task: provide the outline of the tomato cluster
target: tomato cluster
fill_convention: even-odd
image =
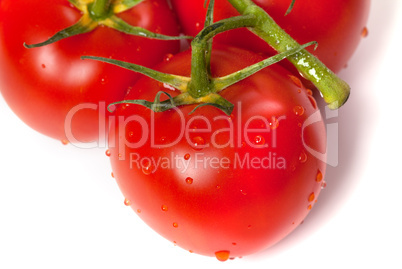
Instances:
[[[57,32],[77,22],[82,14],[76,7],[83,1],[54,0],[50,3],[42,1],[22,1],[1,0],[0,8],[0,91],[9,106],[27,125],[48,136],[66,142],[89,142],[108,136],[108,151],[114,176],[128,204],[153,229],[175,244],[190,251],[224,260],[257,252],[278,242],[298,226],[316,203],[324,180],[326,167],[326,130],[312,90],[305,87],[295,68],[285,61],[268,67],[214,94],[195,98],[199,103],[189,102],[182,98],[183,104],[161,112],[151,109],[163,102],[171,102],[189,91],[186,87],[177,87],[104,62],[80,59],[86,55],[116,59],[155,69],[170,76],[191,79],[194,55],[191,48],[180,52],[179,40],[163,40],[129,35],[101,25],[90,32],[72,36],[42,47],[28,49],[23,45],[42,42]],[[355,50],[364,31],[370,4],[369,0],[337,0],[326,2],[316,0],[296,1],[290,13],[284,16],[293,0],[254,0],[255,4],[263,8],[287,33],[300,43],[318,41],[318,49],[311,52],[336,73],[344,67]],[[173,11],[165,0],[144,0],[116,16],[131,24],[153,32],[171,36],[182,34],[195,36],[203,29],[206,13],[203,0],[171,0]],[[242,28],[223,32],[214,38],[208,69],[209,79],[223,78],[276,54],[268,44],[247,29]],[[215,21],[239,15],[231,1],[217,0],[214,13]],[[218,96],[234,105],[229,115],[218,105],[210,105],[211,96]],[[101,133],[107,126],[111,126],[108,133]],[[206,102],[210,106],[196,106]],[[156,102],[155,95],[163,99]]]

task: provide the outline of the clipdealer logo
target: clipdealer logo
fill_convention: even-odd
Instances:
[[[241,102],[238,103],[237,116],[236,114],[237,126],[241,127],[234,131],[233,123],[228,120],[227,116],[220,115],[210,119],[204,116],[195,116],[187,120],[182,111],[178,108],[172,108],[180,119],[179,134],[174,141],[164,144],[157,144],[155,137],[155,112],[151,112],[151,119],[149,123],[139,115],[132,115],[126,118],[122,116],[108,116],[109,125],[118,124],[119,128],[118,133],[125,133],[125,129],[130,122],[135,122],[141,125],[141,139],[135,142],[131,142],[126,139],[119,139],[119,145],[107,144],[109,127],[106,123],[106,106],[105,102],[99,102],[99,104],[85,103],[76,106],[70,110],[66,117],[65,124],[65,130],[66,136],[70,143],[77,147],[87,149],[95,148],[118,147],[122,157],[125,156],[125,148],[139,148],[149,141],[151,148],[167,148],[172,147],[184,138],[191,144],[191,134],[195,131],[190,127],[193,122],[198,121],[204,122],[206,127],[202,129],[197,129],[198,133],[210,134],[210,142],[200,146],[202,148],[213,147],[217,148],[234,147],[240,147],[245,143],[251,147],[259,148],[263,147],[276,148],[278,138],[275,128],[270,128],[273,123],[266,118],[258,115],[251,117],[246,121],[242,123],[241,116]],[[318,110],[307,118],[302,125],[302,142],[306,150],[314,157],[334,167],[338,166],[338,122],[332,119],[338,118],[338,111],[325,107],[324,113],[326,121],[331,123],[326,123],[327,137],[327,147],[326,152],[322,153],[317,151],[306,143],[304,135],[304,130],[311,125],[321,121],[322,117],[320,111]],[[211,158],[198,154],[193,166],[202,167],[208,164],[211,167],[219,167],[225,169],[234,166],[245,168],[285,169],[286,165],[286,160],[281,156],[277,156],[274,151],[269,151],[266,156],[259,158],[248,155],[241,156],[237,154],[231,160],[224,158],[219,159],[211,157]],[[88,143],[83,143],[77,140],[74,136],[71,128],[71,124],[75,114],[79,111],[84,109],[97,110],[99,115],[99,140]],[[149,160],[146,158],[135,154],[130,156],[130,161],[133,166],[140,165],[144,168],[145,162],[153,164],[153,167],[164,167],[168,168],[175,164],[177,169],[188,169],[185,163],[180,163],[177,156]],[[249,140],[249,133],[267,133],[270,137],[270,141],[266,141],[263,145],[257,145]],[[228,124],[227,128],[220,129],[212,132],[212,122],[226,121]],[[223,132],[229,133],[229,138],[227,142],[223,144],[218,143],[216,139],[217,135]],[[250,126],[257,121],[263,122],[266,128],[262,128],[254,129]],[[281,121],[286,120],[286,116],[283,115],[276,118],[277,124]],[[236,133],[237,140],[234,138]]]
[[[265,157],[256,157],[248,153],[241,155],[235,151],[234,158],[210,156],[200,152],[195,153],[193,157],[185,158],[182,155],[172,152],[167,156],[160,156],[156,157],[142,156],[138,153],[129,153],[130,169],[144,169],[150,173],[153,173],[159,169],[175,169],[183,174],[193,169],[199,170],[200,169],[229,169],[234,168],[247,169],[286,170],[286,162],[285,158],[278,156],[273,152],[269,152]]]

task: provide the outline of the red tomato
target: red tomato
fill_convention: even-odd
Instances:
[[[152,228],[170,241],[187,250],[204,255],[215,256],[220,260],[247,255],[271,246],[287,235],[301,223],[315,203],[320,192],[325,170],[326,132],[314,99],[297,78],[279,65],[274,65],[222,91],[222,96],[235,105],[232,115],[228,116],[215,107],[204,106],[189,115],[195,105],[185,106],[159,113],[155,113],[144,107],[132,104],[119,105],[115,113],[115,124],[110,132],[109,151],[114,175],[128,205]],[[223,76],[261,60],[259,55],[237,48],[215,46],[212,55],[212,72],[214,76]],[[179,92],[149,78],[143,78],[134,85],[127,96],[126,100],[141,99],[152,101],[159,90],[168,92],[173,96]],[[185,51],[157,66],[158,70],[184,76],[190,76],[190,51]]]
[[[319,45],[315,52],[312,47],[308,49],[333,71],[337,72],[346,66],[349,60],[356,49],[362,37],[366,32],[365,27],[367,22],[370,5],[370,0],[333,0],[329,1],[315,0],[296,0],[295,4],[291,13],[284,16],[291,3],[291,0],[254,0],[255,3],[261,7],[289,34],[302,45],[311,41],[317,41]],[[172,0],[172,3],[181,23],[184,34],[195,35],[203,28],[206,10],[203,6],[205,0]],[[271,55],[276,52],[262,40],[249,31],[243,28],[234,30],[220,34],[214,40],[259,52],[264,52]],[[215,21],[234,16],[239,14],[230,4],[227,0],[215,0]],[[289,62],[287,66],[291,68]]]
[[[136,78],[134,73],[111,65],[93,61],[84,61],[79,58],[84,55],[93,55],[114,58],[149,66],[161,61],[165,54],[178,52],[179,41],[162,41],[127,35],[106,27],[100,27],[89,33],[68,38],[44,47],[29,49],[24,48],[23,43],[32,44],[44,41],[57,32],[75,23],[81,16],[80,12],[66,0],[40,1],[23,1],[1,0],[0,8],[0,91],[10,107],[26,124],[43,134],[64,141],[73,139],[84,142],[96,140],[106,124],[104,118],[108,116],[105,105],[123,99],[126,91]],[[178,35],[178,26],[174,15],[163,0],[145,0],[133,8],[117,15],[132,25],[142,27],[152,31],[168,35]]]

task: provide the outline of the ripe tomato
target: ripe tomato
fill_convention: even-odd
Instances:
[[[105,125],[103,117],[108,115],[104,105],[123,99],[126,91],[136,78],[136,74],[111,65],[93,61],[84,61],[79,58],[84,55],[94,55],[119,59],[150,66],[162,60],[163,56],[168,53],[176,53],[179,49],[179,41],[162,41],[127,35],[106,27],[99,27],[89,33],[71,37],[43,47],[26,49],[22,43],[32,44],[42,42],[59,31],[74,24],[81,16],[80,11],[74,7],[66,0],[40,1],[21,1],[1,0],[0,8],[0,91],[10,107],[26,124],[41,133],[59,140],[71,140],[71,138],[84,142],[95,140]],[[151,31],[168,35],[178,35],[178,25],[174,15],[164,0],[145,0],[134,7],[117,15],[132,25],[142,27]]]
[[[320,192],[325,172],[325,128],[314,99],[297,78],[279,65],[267,68],[248,78],[222,91],[222,96],[235,105],[232,115],[228,116],[215,107],[204,106],[189,114],[195,105],[183,106],[163,112],[157,113],[139,105],[127,104],[116,106],[114,126],[110,132],[109,151],[114,175],[128,205],[152,228],[170,241],[187,250],[204,255],[215,256],[220,260],[247,255],[271,246],[287,235],[300,224],[315,203]],[[261,60],[261,56],[243,49],[217,45],[212,52],[211,69],[214,77],[226,75]],[[179,92],[149,78],[141,78],[131,89],[126,100],[141,99],[152,101],[159,91],[169,92],[173,97]],[[169,58],[156,68],[160,71],[185,76],[190,76],[190,52],[186,51]]]
[[[344,68],[356,49],[361,39],[365,34],[370,4],[370,0],[335,0],[331,1],[313,0],[297,0],[290,14],[284,16],[292,0],[254,0],[255,3],[261,7],[289,34],[302,45],[311,41],[317,41],[319,45],[315,52],[312,47],[308,49],[333,71],[337,72]],[[206,10],[203,6],[205,0],[172,0],[173,6],[178,16],[185,34],[195,35],[203,28]],[[264,52],[271,55],[275,52],[262,40],[246,29],[236,29],[219,35],[215,39],[216,41],[237,46],[259,52]],[[235,16],[239,14],[230,4],[227,0],[215,0],[215,21]],[[287,61],[287,67],[293,69]]]

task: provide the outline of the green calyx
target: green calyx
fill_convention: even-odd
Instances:
[[[186,77],[163,73],[138,65],[108,58],[89,56],[83,56],[82,59],[89,59],[96,60],[116,65],[123,68],[145,75],[160,82],[178,89],[182,93],[172,98],[168,93],[164,92],[170,99],[160,102],[160,94],[157,95],[154,102],[150,102],[145,100],[127,100],[109,104],[113,105],[126,103],[142,105],[156,112],[162,112],[182,105],[199,104],[195,109],[208,105],[214,106],[222,110],[225,114],[230,115],[234,106],[220,95],[219,92],[240,81],[252,75],[266,67],[282,60],[291,55],[300,51],[308,46],[316,44],[311,42],[297,48],[281,53],[238,71],[223,77],[214,78],[209,77],[202,82],[206,84],[205,86],[195,83],[193,77]]]
[[[127,100],[110,104],[113,105],[125,103],[142,105],[156,112],[162,112],[182,105],[199,104],[192,112],[201,107],[208,105],[218,108],[228,115],[232,113],[234,105],[222,97],[219,92],[240,81],[252,75],[266,67],[282,60],[302,50],[308,46],[316,44],[315,42],[311,42],[293,49],[283,52],[236,72],[223,77],[215,78],[211,76],[209,66],[212,47],[211,39],[219,33],[232,29],[254,25],[255,21],[252,16],[237,17],[231,18],[214,23],[209,17],[213,14],[211,6],[215,2],[211,0],[204,29],[196,36],[192,42],[192,58],[191,77],[186,77],[162,73],[145,67],[130,63],[107,58],[88,56],[83,56],[82,59],[89,59],[96,60],[116,65],[129,70],[140,73],[177,89],[182,93],[172,98],[168,93],[164,92],[170,99],[161,102],[160,97],[163,92],[158,93],[153,103],[145,100]]]
[[[82,16],[78,22],[73,25],[58,32],[47,40],[36,44],[23,44],[27,48],[32,48],[44,46],[72,36],[90,32],[101,25],[106,26],[127,34],[156,39],[168,40],[190,39],[193,37],[185,36],[180,37],[178,36],[168,36],[155,33],[152,32],[140,27],[132,26],[117,16],[118,14],[132,8],[144,0],[69,0],[69,2],[82,12]]]

